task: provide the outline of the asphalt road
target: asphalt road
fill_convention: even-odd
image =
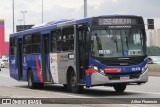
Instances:
[[[27,82],[20,82],[10,78],[9,73],[9,69],[5,68],[2,68],[2,70],[0,73],[0,98],[6,98],[4,97],[11,98],[160,98],[160,84],[159,86],[160,81],[160,77],[157,77],[149,76],[149,82],[145,84],[139,86],[137,85],[127,86],[127,88],[124,93],[116,93],[112,87],[99,86],[90,88],[89,89],[87,88],[84,89],[83,93],[79,94],[77,94],[71,93],[64,89],[62,85],[48,85],[43,88],[45,89],[31,89],[27,88]]]

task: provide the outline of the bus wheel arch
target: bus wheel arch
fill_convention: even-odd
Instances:
[[[34,75],[33,70],[29,67],[27,70],[27,75],[28,87],[32,89],[40,89],[44,87],[44,83],[38,83],[34,82]]]
[[[68,89],[66,90],[70,90],[70,76],[73,71],[74,73],[74,71],[73,67],[69,66],[67,70],[66,81],[67,79],[67,84],[64,84],[64,87]]]
[[[28,74],[30,71],[31,70],[32,71],[31,67],[28,67],[26,75],[27,75],[27,82],[28,80]]]
[[[28,87],[32,89],[35,88],[34,78],[32,69],[30,68],[28,68],[27,73],[27,75]]]
[[[74,93],[78,93],[82,91],[83,90],[83,86],[78,85],[77,82],[77,78],[75,70],[71,67],[69,67],[67,71],[67,89]]]

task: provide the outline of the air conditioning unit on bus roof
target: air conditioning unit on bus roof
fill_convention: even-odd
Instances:
[[[72,21],[74,19],[62,19],[60,20],[52,21],[47,23],[46,25],[50,25],[57,24],[65,22]]]
[[[46,23],[42,23],[44,24],[42,24],[34,25],[34,26],[30,28],[36,28],[41,27],[46,25]]]
[[[36,28],[45,26],[57,24],[66,22],[71,21],[74,19],[67,20],[69,19],[64,19],[56,21],[52,21],[45,23],[36,25],[31,28]]]

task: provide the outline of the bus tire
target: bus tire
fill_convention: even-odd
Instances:
[[[42,83],[35,83],[35,88],[40,89],[44,88],[44,84]]]
[[[68,86],[67,85],[67,84],[63,84],[63,86],[66,90]]]
[[[117,84],[113,86],[116,92],[124,92],[124,91],[126,88],[127,84],[123,83],[121,84]]]
[[[36,86],[35,87],[36,83],[35,85],[34,80],[33,74],[31,69],[30,71],[29,69],[27,78],[28,82],[28,86],[30,89],[34,89]]]
[[[69,83],[71,84],[69,84],[71,92],[75,93],[79,93],[82,92],[83,88],[84,87],[77,84],[77,80],[76,75],[74,71],[72,71],[70,75]]]

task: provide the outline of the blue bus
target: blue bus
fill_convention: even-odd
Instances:
[[[142,16],[128,15],[105,15],[107,16],[102,16],[79,19],[80,20],[64,20],[56,21],[45,24],[41,26],[36,26],[28,30],[23,31],[15,33],[10,35],[10,53],[9,57],[10,69],[10,76],[15,79],[19,81],[28,81],[28,88],[42,88],[46,84],[63,84],[65,88],[71,91],[76,93],[82,91],[84,86],[88,88],[94,86],[112,86],[116,92],[123,92],[126,88],[127,85],[139,85],[148,82],[148,68],[146,50],[146,38],[144,22]]]

